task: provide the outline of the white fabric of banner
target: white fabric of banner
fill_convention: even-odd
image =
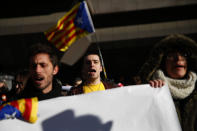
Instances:
[[[36,123],[32,124],[19,120],[15,119],[11,119],[5,120],[0,121],[0,131],[181,131],[181,129],[173,102],[169,90],[167,86],[160,88],[152,88],[147,84],[145,85],[139,85],[129,86],[86,94],[71,96],[65,96],[42,101],[39,102],[38,111],[38,119]]]

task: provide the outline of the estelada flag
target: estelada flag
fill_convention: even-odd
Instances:
[[[59,20],[58,20],[57,24],[45,32],[44,32],[49,42],[53,43],[60,51],[65,51],[69,48],[72,43],[76,41],[76,40],[85,36],[88,34],[95,32],[95,31],[91,17],[89,12],[88,7],[85,1],[77,3],[70,11],[69,11]]]
[[[14,118],[21,119],[27,121],[31,123],[35,123],[37,119],[38,105],[38,98],[36,97],[32,97],[34,98],[29,98],[21,99],[14,101],[9,102],[4,104],[0,106],[0,120],[7,119],[11,119],[9,118],[14,119]]]

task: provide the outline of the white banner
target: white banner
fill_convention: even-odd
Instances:
[[[91,93],[84,95],[78,95],[74,96],[62,97],[51,99],[39,102],[38,111],[38,119],[36,123],[32,124],[16,119],[12,119],[4,120],[0,121],[0,131],[181,131],[180,125],[179,123],[174,105],[168,88],[165,86],[161,88],[152,88],[148,85],[140,85],[136,86],[129,86],[103,91]]]

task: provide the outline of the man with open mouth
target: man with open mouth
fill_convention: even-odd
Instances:
[[[91,49],[87,51],[83,58],[83,62],[82,69],[81,74],[82,72],[82,84],[76,87],[72,87],[69,93],[67,94],[72,95],[81,94],[85,93],[89,93],[97,91],[104,91],[104,90],[118,87],[118,85],[112,82],[108,82],[104,81],[101,80],[101,76],[100,75],[103,70],[101,63],[101,60],[99,54],[97,50],[91,50]]]
[[[82,79],[83,83],[76,87],[72,87],[68,94],[68,95],[72,95],[83,94],[89,93],[97,91],[103,91],[107,89],[118,88],[116,87],[121,87],[121,86],[111,81],[102,81],[100,75],[103,70],[103,68],[101,64],[101,59],[98,50],[90,48],[86,53],[83,58],[82,72],[81,70],[83,81]],[[150,86],[155,87],[160,87],[164,85],[163,81],[157,80],[153,81],[151,81]]]
[[[29,56],[29,65],[30,75],[30,79],[29,79],[26,87],[19,97],[22,98],[38,97],[39,100],[43,100],[56,97],[61,96],[61,86],[58,82],[54,77],[58,72],[59,68],[58,63],[58,58],[55,52],[52,47],[48,45],[43,43],[33,45],[30,49]]]

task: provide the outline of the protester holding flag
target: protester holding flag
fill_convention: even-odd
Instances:
[[[118,87],[118,85],[112,82],[108,82],[104,81],[101,80],[100,73],[102,72],[102,68],[101,61],[98,50],[90,49],[89,49],[84,56],[83,60],[82,71],[81,70],[82,75],[83,83],[76,87],[72,87],[68,94],[71,95],[81,94],[85,93],[89,93],[97,91],[102,91],[104,90]]]
[[[142,67],[138,74],[138,78],[136,82],[137,84],[145,83],[151,80],[159,79],[163,81],[167,84],[169,88],[174,101],[179,118],[183,131],[197,131],[197,86],[196,88],[197,76],[196,74],[197,70],[197,65],[196,61],[197,51],[197,43],[189,37],[179,34],[173,34],[175,35],[170,35],[163,39],[158,43],[154,47],[150,55],[150,56],[146,62]]]
[[[69,95],[74,95],[86,93],[89,93],[97,91],[103,91],[107,89],[113,89],[111,88],[121,87],[121,85],[119,85],[113,82],[108,80],[102,81],[101,78],[100,74],[103,70],[101,63],[101,58],[97,49],[93,49],[90,47],[88,51],[86,53],[83,58],[82,71],[81,70],[82,79],[83,83],[76,87],[72,87],[68,94]],[[150,85],[155,87],[159,87],[163,86],[164,82],[163,84],[160,80],[155,80],[157,81],[153,81]]]
[[[54,77],[58,72],[59,68],[59,61],[56,53],[52,46],[49,46],[49,44],[39,43],[38,44],[34,44],[30,49],[29,54],[29,64],[30,78],[28,81],[26,86],[23,91],[19,96],[19,98],[23,98],[38,97],[39,100],[42,100],[56,97],[61,96],[61,86]]]

